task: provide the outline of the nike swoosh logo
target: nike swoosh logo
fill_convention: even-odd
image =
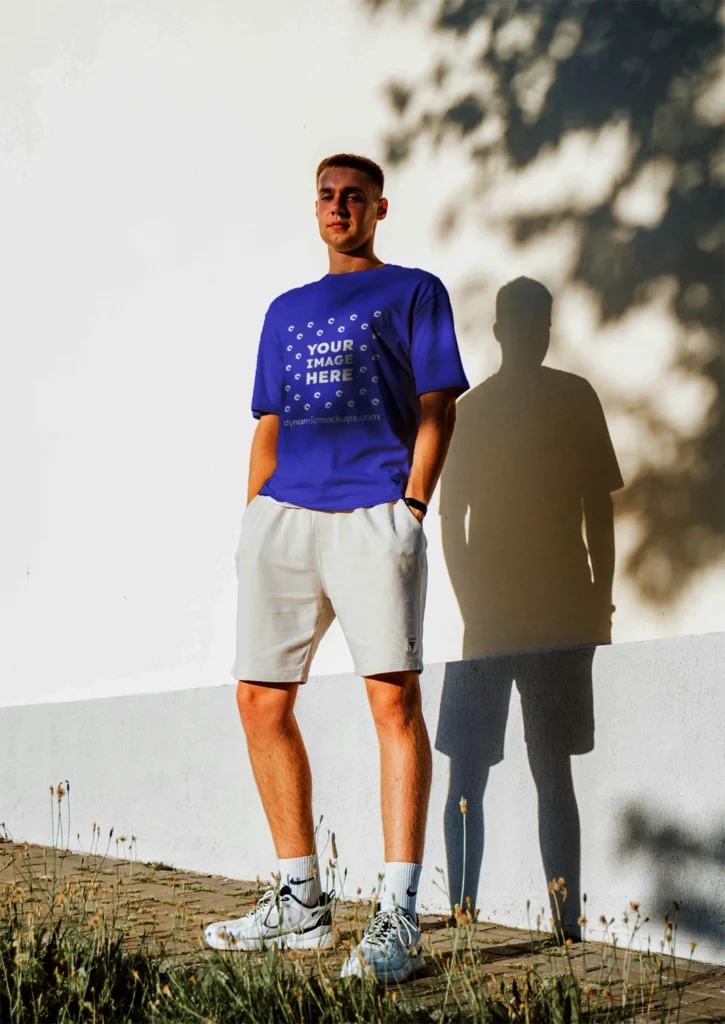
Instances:
[[[276,937],[283,934],[288,934],[290,930],[282,930],[281,923],[276,926],[265,925],[265,931],[263,937],[267,938]],[[299,926],[291,930],[296,934],[303,934],[316,928],[323,924],[332,922],[327,922],[315,919],[303,927]]]

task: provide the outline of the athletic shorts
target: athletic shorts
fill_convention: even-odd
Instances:
[[[422,633],[427,579],[427,541],[422,524],[402,500],[344,512],[317,511],[286,504],[265,495],[256,495],[243,512],[239,542],[235,553],[238,587],[236,658],[230,672],[236,680],[268,682],[306,682],[313,656],[325,633],[337,615],[353,658],[355,672],[362,676],[423,669]]]

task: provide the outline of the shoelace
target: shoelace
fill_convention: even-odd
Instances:
[[[414,935],[413,926],[410,918],[403,912],[396,910],[380,910],[375,916],[374,920],[365,932],[364,940],[371,945],[381,947],[385,946],[390,935],[394,928],[405,933],[405,946],[413,945]]]
[[[244,916],[248,918],[253,917],[260,912],[267,912],[275,901],[277,896],[277,890],[270,888],[262,894],[254,908]],[[336,894],[335,890],[331,890],[327,895],[330,902]],[[284,896],[280,898],[285,899]]]
[[[260,896],[256,905],[245,916],[247,919],[253,917],[261,911],[266,912],[275,901],[276,891],[273,889],[269,889]]]

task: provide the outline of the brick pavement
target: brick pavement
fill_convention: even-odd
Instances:
[[[0,886],[27,889],[30,873],[38,880],[60,879],[61,889],[66,881],[75,887],[96,885],[97,895],[109,914],[115,907],[129,932],[129,941],[143,933],[163,942],[170,956],[190,961],[213,955],[201,942],[201,929],[214,920],[240,916],[251,908],[264,887],[251,882],[181,870],[169,866],[108,857],[62,853],[40,845],[0,843]],[[594,1006],[609,998],[616,1004],[621,1000],[624,973],[632,990],[641,989],[639,1020],[662,1020],[662,1007],[652,982],[655,959],[587,941],[563,950],[544,935],[538,941],[527,932],[481,921],[457,932],[440,914],[421,916],[427,967],[405,986],[425,1004],[439,1003],[448,983],[447,969],[457,941],[461,963],[473,957],[493,985],[523,977],[532,967],[544,976],[573,971],[589,991]],[[725,968],[668,957],[669,974],[682,988],[680,1021],[725,1021]],[[316,954],[286,953],[334,977],[353,942],[363,932],[370,903],[338,901],[335,917],[336,948]],[[674,986],[670,984],[668,999],[675,999]]]

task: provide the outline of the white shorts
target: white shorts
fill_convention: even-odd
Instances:
[[[422,670],[422,632],[427,579],[427,541],[422,524],[402,500],[344,512],[317,511],[285,504],[265,495],[257,495],[245,509],[235,557],[238,581],[237,639],[236,658],[231,670],[234,679],[253,682],[306,682],[314,653],[334,618],[338,617],[353,658],[355,672],[364,677],[394,671]]]

